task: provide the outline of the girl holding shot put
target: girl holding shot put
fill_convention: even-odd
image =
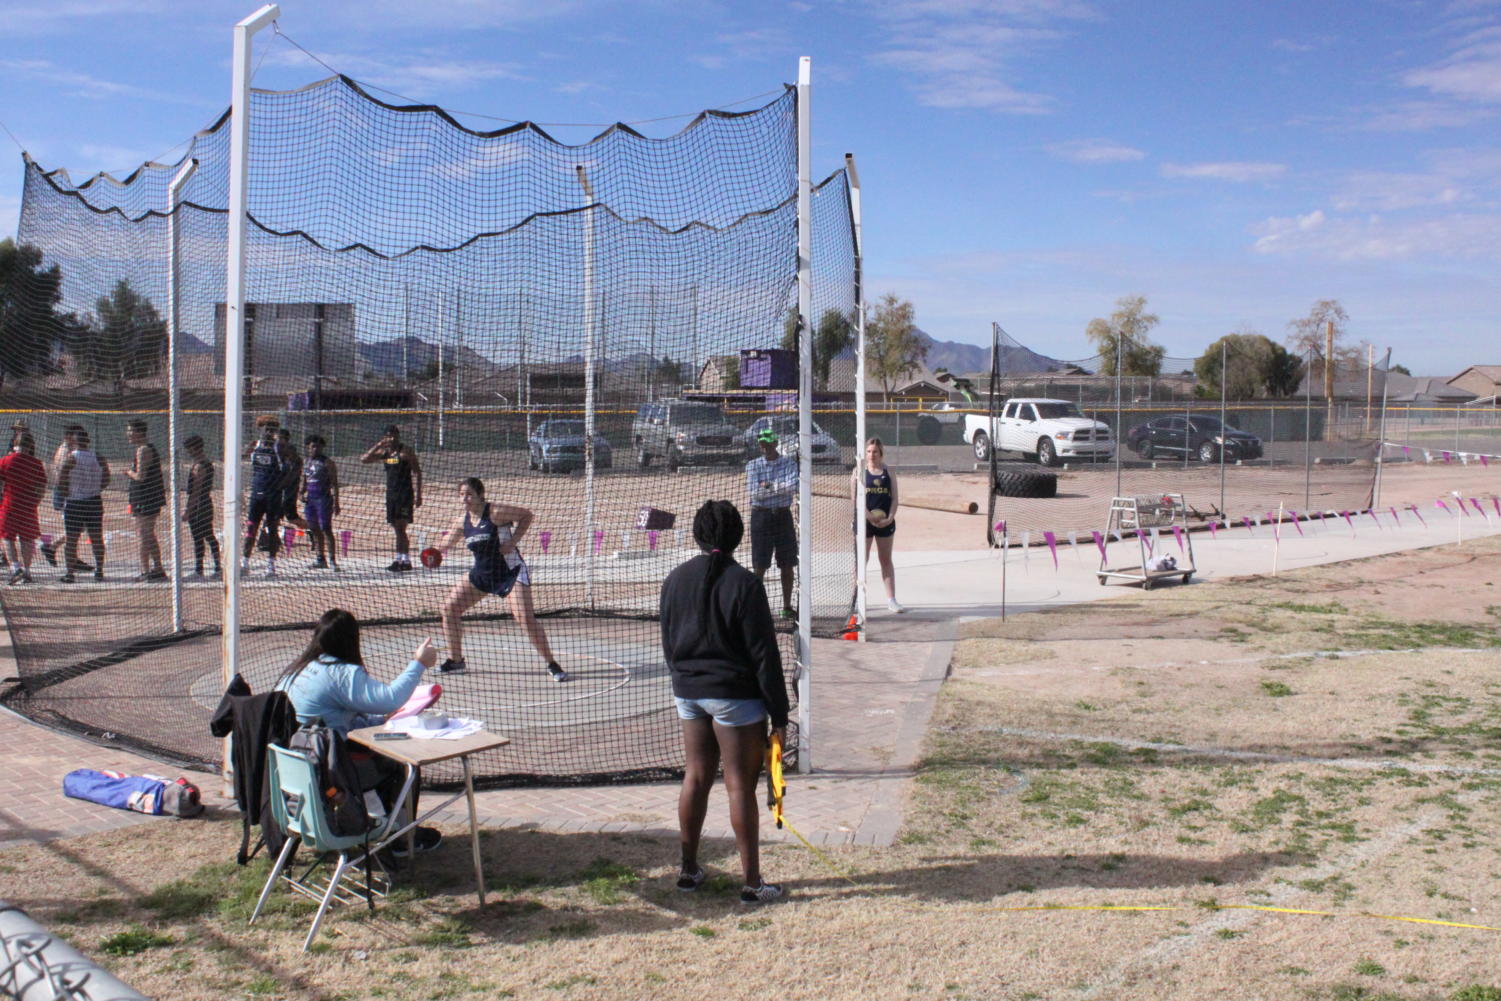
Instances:
[[[449,656],[439,668],[445,674],[465,671],[462,615],[488,595],[508,598],[510,609],[538,653],[545,659],[547,671],[556,682],[568,681],[568,675],[555,660],[542,626],[536,619],[530,592],[531,582],[527,566],[516,546],[533,521],[532,511],[522,507],[486,502],[483,482],[472,476],[460,482],[458,494],[464,510],[463,517],[445,537],[439,549],[445,553],[462,540],[475,560],[466,579],[456,584],[442,605],[442,618]]]
[[[887,607],[891,612],[900,613],[906,610],[896,601],[894,568],[892,556],[898,500],[897,481],[884,462],[884,446],[880,437],[871,437],[865,444],[864,463],[851,473],[851,502],[867,521],[864,560],[868,563],[872,541],[876,546],[881,574],[888,600]],[[864,475],[865,503],[863,512],[859,511],[860,478]]]

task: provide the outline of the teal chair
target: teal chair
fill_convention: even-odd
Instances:
[[[383,823],[366,834],[339,837],[330,832],[318,803],[319,790],[316,766],[300,754],[272,744],[267,763],[273,815],[287,839],[262,891],[250,921],[254,924],[279,877],[294,891],[320,902],[302,951],[307,952],[332,901],[366,903],[373,911],[375,898],[389,893],[389,877],[369,848],[378,843],[397,818],[394,810]],[[299,877],[285,871],[300,842],[318,857]],[[336,856],[331,874],[325,872],[328,856]],[[363,885],[346,877],[357,877],[362,866],[364,871]]]

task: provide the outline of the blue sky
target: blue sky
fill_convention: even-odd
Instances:
[[[1096,3],[1079,0],[955,0],[733,3],[453,0],[292,3],[282,4],[281,31],[342,72],[417,100],[502,118],[594,123],[656,119],[763,95],[795,77],[798,56],[813,56],[815,173],[822,177],[854,151],[864,187],[867,265],[872,291],[912,298],[920,325],[937,338],[987,344],[992,319],[1030,347],[1062,359],[1088,356],[1083,328],[1125,294],[1143,294],[1162,321],[1153,334],[1172,356],[1195,356],[1222,333],[1251,329],[1282,340],[1287,323],[1322,298],[1338,298],[1350,314],[1350,339],[1370,341],[1419,374],[1452,375],[1471,363],[1501,364],[1501,137],[1501,0],[1418,0]],[[44,167],[67,167],[76,180],[101,169],[121,176],[145,159],[176,160],[181,143],[228,105],[230,27],[255,4],[142,0],[0,1],[0,120]],[[328,72],[270,32],[263,33],[257,87],[296,87]],[[14,234],[21,191],[20,149],[0,135],[0,234]],[[637,126],[652,136],[674,131],[681,118]],[[577,142],[597,129],[550,127],[560,138]]]

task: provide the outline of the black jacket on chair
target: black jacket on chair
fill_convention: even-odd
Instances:
[[[272,743],[284,746],[298,727],[294,707],[284,691],[276,691],[255,695],[240,674],[235,674],[210,722],[210,733],[216,737],[232,736],[232,759],[235,801],[242,814],[242,841],[237,860],[243,866],[255,853],[249,842],[250,828],[259,825],[262,829],[261,841],[273,854],[281,850],[282,834],[276,829],[269,807],[267,749]]]

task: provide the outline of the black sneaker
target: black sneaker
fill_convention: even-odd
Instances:
[[[55,566],[57,565],[56,551],[52,543],[41,543],[39,547],[41,553],[46,558],[50,565]]]
[[[148,573],[145,578],[149,581],[165,581],[169,579],[167,574],[164,569],[158,568]]]
[[[676,888],[682,892],[695,892],[707,877],[705,871],[700,867],[691,873],[685,869],[681,869],[676,882]]]
[[[76,577],[71,571],[63,575],[59,578],[60,582],[66,584],[71,584],[76,582]]]
[[[328,564],[325,558],[319,558],[311,564],[311,569],[328,569]]]
[[[23,570],[17,567],[10,577],[7,583],[10,585],[14,585],[21,581],[24,574]]]
[[[93,573],[93,577],[96,582],[102,582],[106,579],[102,569],[96,568]]]
[[[409,572],[413,569],[410,562],[395,560],[386,568],[390,572],[398,573]]]
[[[554,661],[547,663],[547,670],[554,681],[561,683],[567,681],[569,677],[567,672],[558,664]]]
[[[89,572],[95,570],[94,566],[78,559],[74,559],[70,565],[70,572]]]
[[[443,661],[439,667],[439,672],[445,674],[452,674],[465,672],[467,668],[466,662],[463,658],[458,659],[448,658]]]
[[[744,904],[757,904],[770,903],[785,899],[786,893],[781,885],[768,883],[763,880],[758,887],[743,886],[739,898],[740,902]]]
[[[418,853],[425,853],[435,850],[442,842],[443,838],[441,832],[434,828],[418,826],[415,831],[414,839],[415,849]],[[396,858],[409,858],[408,841],[407,836],[403,836],[390,846],[390,853]]]

